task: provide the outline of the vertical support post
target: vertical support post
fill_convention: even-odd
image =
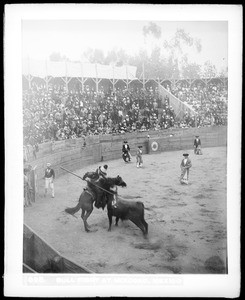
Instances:
[[[45,78],[46,88],[47,92],[49,87],[48,85],[49,83],[48,76],[48,72],[47,59],[45,60],[46,74]]]
[[[65,61],[65,79],[66,91],[68,94],[68,83],[67,68],[67,58]]]
[[[159,76],[157,79],[158,85],[158,93],[160,90],[160,86],[161,84]]]
[[[81,77],[82,81],[81,79],[82,87],[82,92],[84,92],[84,85],[83,72],[83,64],[81,61]]]
[[[28,55],[28,78],[27,76],[28,80],[28,86],[30,90],[31,88],[31,82],[32,80],[30,72],[30,59]]]
[[[128,65],[126,65],[126,81],[127,91],[128,89],[129,80],[128,77]]]
[[[145,92],[145,59],[146,59],[148,55],[147,54],[146,40],[146,36],[144,33],[144,53],[145,51],[143,58],[142,68],[143,84],[143,89]],[[145,106],[145,103],[144,104]]]
[[[160,89],[161,83],[159,76],[157,79],[158,89],[158,101],[157,99],[158,104],[158,108],[162,108],[162,98],[161,96],[161,101],[159,102],[160,93]]]
[[[95,64],[96,78],[96,93],[98,93],[98,76],[97,63]]]
[[[143,59],[142,70],[143,74],[142,72],[143,78],[143,90],[145,90],[145,63]]]
[[[114,61],[112,66],[113,70],[113,77],[112,81],[113,87],[113,93],[115,90],[115,80],[114,67]]]
[[[28,78],[28,86],[30,90],[31,88],[31,84],[32,78],[31,80],[31,75],[29,73]]]

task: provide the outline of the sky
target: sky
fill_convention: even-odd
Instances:
[[[143,27],[149,24],[150,20],[144,21],[123,21],[117,20],[113,21],[107,20],[24,20],[22,23],[22,57],[28,57],[34,59],[48,59],[51,53],[58,52],[62,55],[66,55],[70,60],[80,60],[83,52],[88,48],[95,48],[103,50],[105,54],[110,50],[114,48],[118,49],[123,48],[130,55],[138,53],[139,49],[144,47]],[[228,48],[228,22],[222,21],[186,21],[182,22],[166,21],[168,22],[153,20],[161,29],[162,35],[159,44],[173,37],[177,29],[184,29],[186,33],[189,33],[191,37],[200,39],[202,47],[201,53],[192,50],[188,53],[190,60],[202,65],[205,61],[209,61],[216,66],[218,70],[227,66]]]

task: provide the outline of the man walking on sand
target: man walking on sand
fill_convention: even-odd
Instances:
[[[47,168],[45,170],[45,174],[43,178],[45,179],[45,198],[47,195],[48,190],[49,186],[51,188],[52,198],[54,198],[54,185],[55,173],[53,169],[51,168],[51,164],[49,163],[47,163]]]
[[[196,134],[194,141],[194,154],[202,154],[201,147],[201,141],[198,134],[197,136]]]
[[[139,145],[136,153],[136,164],[137,168],[142,167],[143,165],[142,152],[143,154],[142,148],[141,144],[140,147]]]
[[[180,181],[180,183],[184,184],[188,184],[189,176],[189,170],[192,166],[191,160],[189,158],[189,154],[185,153],[184,155],[183,153],[184,159],[182,159],[180,166],[181,170]],[[184,178],[184,177],[186,173],[187,177],[186,181]]]

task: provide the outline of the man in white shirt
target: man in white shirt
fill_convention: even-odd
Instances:
[[[48,190],[49,186],[51,188],[52,198],[54,198],[54,185],[55,173],[53,169],[51,168],[51,164],[49,163],[47,163],[47,168],[45,170],[45,174],[43,178],[45,179],[45,197],[46,197]]]
[[[180,181],[180,183],[184,183],[188,184],[189,176],[189,170],[192,166],[191,160],[190,160],[188,156],[190,155],[188,154],[183,154],[184,158],[185,159],[182,159],[180,166],[181,170]],[[186,180],[184,179],[185,174],[187,175],[187,179]]]

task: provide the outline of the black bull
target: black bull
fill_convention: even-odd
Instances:
[[[115,225],[118,226],[118,223],[119,219],[124,220],[129,220],[132,222],[141,229],[145,237],[148,233],[148,225],[144,218],[144,205],[142,202],[138,201],[137,202],[122,200],[124,199],[117,198],[117,199],[115,207],[112,203],[114,199],[118,195],[112,195],[110,194],[106,197],[108,197],[107,208],[108,211],[109,227],[108,231],[111,231],[112,219],[113,216],[116,217],[116,221]]]
[[[91,189],[95,191],[98,197],[98,192],[104,194],[108,212],[109,224],[109,231],[111,230],[112,218],[114,215],[116,218],[116,227],[118,224],[119,219],[124,220],[129,220],[141,229],[145,237],[148,233],[148,225],[144,219],[144,204],[138,201],[136,202],[123,200],[118,198],[117,193],[110,189],[115,186],[120,186],[124,187],[126,184],[119,175],[115,178],[109,178],[101,179],[95,184],[97,185],[88,183]],[[81,195],[77,206],[72,208],[67,208],[64,210],[72,215],[81,209],[82,209],[82,214],[81,216],[84,222],[85,229],[87,232],[89,231],[87,221],[87,219],[93,210],[93,203],[95,200],[92,196],[86,193],[86,198],[83,191]],[[117,197],[117,204],[115,207],[112,203],[115,197]],[[82,179],[81,177],[63,168],[65,170]],[[86,210],[86,216],[84,215]]]

